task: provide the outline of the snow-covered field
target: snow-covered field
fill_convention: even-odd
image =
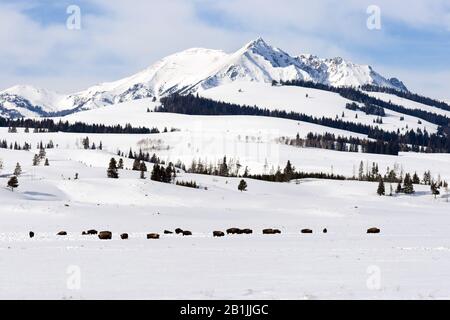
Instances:
[[[272,172],[290,160],[297,170],[340,174],[349,177],[357,175],[361,161],[365,170],[376,163],[383,175],[389,169],[421,175],[429,169],[434,178],[450,180],[450,155],[403,153],[397,156],[342,152],[284,145],[282,138],[304,137],[310,132],[367,138],[363,135],[298,121],[254,116],[195,116],[150,112],[160,103],[147,99],[140,99],[61,117],[62,121],[157,127],[161,134],[25,133],[21,127],[16,134],[0,127],[1,140],[22,145],[26,142],[33,146],[31,151],[0,150],[3,167],[0,173],[0,298],[87,299],[123,298],[186,299],[312,299],[331,298],[370,299],[374,298],[419,299],[449,298],[450,236],[446,226],[450,223],[448,196],[444,193],[435,199],[427,186],[415,186],[415,195],[377,196],[377,183],[307,179],[285,183],[273,183],[247,179],[248,191],[240,192],[237,188],[240,179],[191,174],[180,171],[176,179],[197,182],[201,188],[195,189],[161,183],[139,177],[139,172],[130,170],[133,160],[124,158],[125,167],[117,180],[106,178],[106,168],[111,157],[118,159],[117,152],[140,151],[154,153],[164,161],[183,162],[188,168],[193,160],[215,165],[225,157],[241,167],[240,174],[246,166],[251,174]],[[345,109],[346,100],[328,92],[297,87],[273,87],[269,84],[235,82],[199,92],[203,96],[229,102],[290,110],[317,116],[335,117],[345,113],[344,120],[372,124],[374,117]],[[387,110],[383,130],[418,128],[418,119],[407,116],[400,122],[400,115]],[[50,166],[31,166],[37,143],[47,144],[51,140],[56,148],[46,150]],[[213,238],[212,231],[231,227],[252,228],[252,235],[228,235],[222,238]],[[5,186],[18,161],[22,167],[18,188],[13,192]],[[80,233],[89,229],[113,231],[113,240],[100,241],[97,236],[85,236]],[[163,230],[179,228],[194,232],[192,236],[164,235]],[[103,150],[83,150],[81,141],[86,137],[98,146],[102,142]],[[279,228],[280,235],[262,235],[263,228]],[[160,240],[146,240],[146,233],[160,232]],[[365,231],[370,227],[381,227],[381,233],[369,235]],[[433,132],[437,127],[423,121],[421,127]],[[300,234],[302,228],[313,228],[314,234]],[[128,241],[119,239],[122,232],[130,233]],[[61,230],[68,231],[68,236],[56,236]],[[35,238],[29,238],[29,231],[35,232]]]
[[[139,178],[139,172],[120,169],[118,180],[105,178],[108,161],[120,147],[126,153],[131,148],[158,146],[154,153],[164,159],[189,161],[193,158],[209,159],[213,163],[225,155],[237,158],[254,173],[263,172],[266,161],[271,166],[283,166],[289,159],[299,169],[306,171],[332,171],[350,176],[360,163],[378,163],[382,172],[386,166],[401,168],[406,172],[431,170],[434,176],[450,179],[449,155],[429,154],[402,154],[398,157],[297,148],[278,144],[274,139],[282,135],[304,134],[320,127],[288,120],[253,117],[194,117],[168,114],[146,113],[146,105],[127,104],[133,111],[126,121],[136,125],[177,127],[182,131],[152,135],[130,135],[47,133],[9,133],[3,128],[0,136],[10,142],[29,142],[34,147],[30,152],[0,149],[4,169],[0,173],[1,224],[0,231],[0,298],[40,298],[73,299],[134,298],[266,299],[365,298],[407,298],[422,299],[450,297],[448,284],[450,259],[449,206],[445,195],[435,200],[426,186],[416,186],[415,196],[379,197],[376,193],[376,183],[309,179],[287,183],[271,183],[247,179],[248,191],[237,191],[239,179],[179,173],[177,180],[196,180],[202,188],[194,189],[156,182]],[[46,151],[51,166],[31,166],[36,143],[52,140],[57,147]],[[115,106],[97,117],[91,117],[98,109],[67,117],[73,121],[91,119],[113,124]],[[252,235],[231,235],[220,238],[212,238],[212,230],[224,230],[230,227],[252,228]],[[14,192],[4,187],[17,162],[21,163],[23,172],[19,177],[19,186]],[[101,241],[95,236],[82,236],[81,232],[88,229],[113,231],[113,241]],[[81,150],[81,139],[87,136],[97,144],[102,140],[103,150]],[[173,230],[178,227],[193,231],[193,236],[162,235],[164,229]],[[281,235],[261,235],[262,228],[280,228]],[[161,233],[161,240],[147,240],[144,236],[151,231]],[[381,234],[367,235],[366,229],[375,226],[381,228]],[[130,240],[121,240],[118,236],[123,232],[130,233]],[[300,234],[302,228],[313,228],[314,234]],[[68,236],[56,236],[60,230],[68,231]],[[131,168],[131,160],[125,159],[125,168]],[[36,237],[29,239],[28,231],[35,231]],[[265,132],[275,133],[267,138]],[[80,178],[74,181],[75,172]]]

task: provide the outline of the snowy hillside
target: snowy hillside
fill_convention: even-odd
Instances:
[[[200,95],[215,100],[250,106],[256,105],[261,108],[278,109],[297,112],[318,117],[338,118],[344,121],[372,125],[377,116],[364,113],[360,111],[354,111],[346,109],[346,104],[353,102],[342,97],[335,93],[315,89],[292,86],[271,86],[270,84],[262,83],[233,82],[234,83],[213,88],[201,92]],[[386,115],[383,119],[383,124],[377,125],[381,128],[387,131],[396,131],[398,128],[401,132],[405,132],[407,128],[416,130],[418,128],[422,129],[426,128],[427,132],[436,132],[437,125],[421,120],[418,117],[408,116],[389,110],[385,110]],[[422,105],[417,107],[418,109],[429,110],[435,108]],[[409,102],[404,104],[410,106]]]
[[[30,86],[16,86],[0,92],[0,111],[2,115],[12,117],[40,115],[44,116],[60,112],[66,113],[92,109],[127,101],[149,97],[161,97],[175,92],[190,93],[204,90],[237,81],[268,83],[273,81],[306,80],[337,86],[357,86],[369,84],[403,90],[407,89],[398,79],[388,79],[375,72],[370,66],[351,63],[339,57],[331,59],[322,59],[309,55],[292,56],[280,49],[267,44],[262,38],[258,38],[233,53],[228,54],[223,51],[197,48],[185,50],[162,59],[148,68],[134,75],[117,81],[99,84],[82,91],[66,95],[62,95]]]
[[[84,150],[78,142],[87,134],[45,133],[8,133],[2,128],[1,136],[10,141],[28,141],[34,146],[37,142],[53,140],[56,148],[45,150],[50,166],[32,166],[33,154],[38,150],[22,151],[0,149],[0,156],[4,165],[0,175],[1,218],[0,249],[3,258],[0,267],[2,272],[0,297],[6,299],[130,299],[134,298],[175,299],[293,299],[448,298],[450,294],[447,282],[441,280],[449,277],[450,252],[448,230],[442,227],[449,224],[447,195],[434,199],[427,186],[417,185],[415,195],[377,196],[375,182],[343,181],[306,179],[297,182],[279,183],[247,179],[248,190],[242,193],[236,189],[240,178],[201,175],[179,172],[176,180],[195,180],[202,188],[194,189],[150,180],[139,178],[139,172],[130,170],[133,160],[124,158],[125,169],[119,170],[119,179],[107,179],[106,172],[109,159],[116,156],[116,149],[143,146],[138,142],[145,138],[160,139],[172,147],[175,142],[173,158],[180,156],[178,146],[188,145],[188,132],[163,133],[153,136],[101,134],[89,136],[92,142],[103,141],[104,150]],[[447,155],[425,154],[409,154],[401,157],[349,153],[314,149],[300,149],[284,146],[279,151],[280,163],[290,158],[298,168],[309,170],[326,168],[351,175],[351,166],[360,162],[378,161],[381,166],[398,164],[398,169],[423,171],[433,167],[434,176],[450,177]],[[223,155],[225,144],[217,142],[230,135],[226,128],[244,135],[250,133],[242,129],[242,122],[217,117],[211,120],[210,128],[215,127],[217,135],[205,134],[196,144],[202,157],[215,150],[216,155]],[[257,157],[267,143],[242,139],[241,162],[258,171],[252,163],[264,164],[264,157]],[[231,227],[252,228],[253,235],[227,235],[222,238],[213,238],[212,231]],[[12,191],[5,186],[17,163],[22,165],[18,188]],[[113,231],[113,240],[99,240],[97,236],[80,235],[86,229],[107,230]],[[162,230],[180,228],[192,231],[192,236],[164,234]],[[262,228],[280,228],[280,235],[262,235]],[[366,235],[366,229],[374,226],[381,228],[381,235]],[[159,232],[160,240],[146,240],[148,232]],[[70,281],[75,270],[80,276],[79,286]],[[374,270],[380,273],[380,279],[374,285],[371,281]],[[311,228],[314,234],[300,234],[301,228]],[[123,231],[129,234],[129,240],[121,240],[119,236]],[[204,142],[209,140],[214,142],[208,151]],[[267,160],[275,164],[276,152]],[[171,151],[156,151],[164,157]],[[62,230],[67,232],[66,236],[55,235]],[[36,235],[30,239],[28,231],[33,231]]]

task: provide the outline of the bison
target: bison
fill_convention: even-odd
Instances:
[[[183,232],[183,230],[179,228],[176,228],[175,231],[176,234],[182,234]]]
[[[161,236],[157,233],[150,233],[148,234],[147,235],[147,239],[159,239],[160,237]]]
[[[164,234],[173,234],[173,232],[168,230],[164,230]]]
[[[185,236],[191,236],[192,234],[192,232],[187,230],[186,230],[182,232],[182,235]]]
[[[243,232],[244,231],[238,228],[230,228],[226,230],[227,234],[242,234]]]
[[[221,231],[213,231],[213,237],[221,237],[225,236],[225,233]]]
[[[57,233],[57,235],[62,236],[68,235],[67,234],[67,232],[65,231],[61,231]]]
[[[374,227],[367,229],[367,231],[368,235],[369,233],[371,234],[380,233],[380,229],[375,227]]]
[[[324,228],[323,231],[323,233],[327,233],[327,228]]]
[[[33,238],[35,234],[33,233],[35,232],[30,231],[29,233],[29,237],[32,238]]]
[[[128,239],[128,234],[126,233],[122,233],[120,236],[120,238],[124,240],[127,239]]]
[[[266,229],[263,229],[262,232],[264,234],[281,234],[281,231],[279,229],[275,229],[270,228]]]
[[[97,230],[91,229],[92,230],[88,230],[86,233],[89,235],[97,235],[98,234]]]
[[[250,229],[246,228],[247,229],[243,229],[242,232],[242,233],[247,234],[251,234],[254,232]]]
[[[303,229],[302,228],[301,233],[308,234],[310,234],[314,232],[310,229]]]
[[[98,235],[99,239],[104,240],[108,240],[112,239],[112,232],[108,231],[102,231],[98,233]]]

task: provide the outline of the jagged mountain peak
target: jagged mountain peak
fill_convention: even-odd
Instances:
[[[16,86],[0,92],[0,111],[8,116],[8,110],[15,110],[10,116],[48,115],[58,112],[74,112],[132,100],[150,97],[160,97],[175,93],[191,93],[236,81],[264,82],[298,80],[307,80],[335,86],[358,86],[366,84],[390,87],[400,90],[407,90],[404,84],[396,78],[387,79],[374,71],[371,66],[355,64],[340,57],[324,59],[311,54],[302,54],[294,57],[282,50],[267,43],[261,36],[249,42],[234,53],[227,53],[223,51],[203,48],[191,48],[168,56],[135,74],[117,81],[101,83],[82,91],[67,95],[61,95],[51,91],[31,86]]]

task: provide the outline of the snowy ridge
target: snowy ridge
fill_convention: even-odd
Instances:
[[[58,115],[99,108],[105,106],[138,99],[153,97],[159,98],[176,92],[189,93],[201,91],[237,81],[267,83],[274,81],[307,80],[335,86],[357,86],[368,84],[403,90],[407,90],[403,83],[396,78],[388,79],[375,72],[370,66],[351,63],[339,57],[331,59],[323,59],[310,55],[291,56],[287,53],[266,43],[261,37],[250,42],[234,53],[228,54],[223,51],[199,48],[189,49],[166,57],[144,70],[129,77],[117,81],[99,84],[82,91],[67,95],[63,95],[43,89],[27,86],[15,86],[0,92],[0,115],[12,117],[23,116],[39,116]]]

